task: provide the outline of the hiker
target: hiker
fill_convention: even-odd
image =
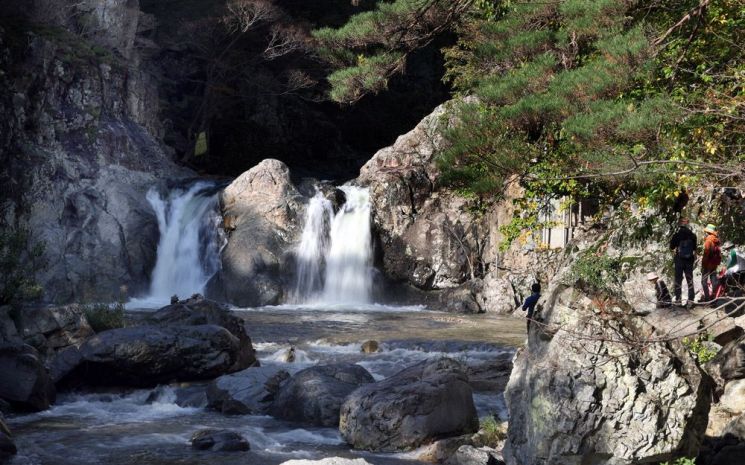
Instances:
[[[672,237],[670,243],[670,248],[674,253],[674,263],[675,275],[674,288],[675,298],[674,305],[681,305],[682,281],[685,276],[688,292],[688,305],[693,305],[695,294],[693,280],[693,268],[695,260],[697,241],[697,237],[689,228],[689,222],[687,218],[681,218],[679,222],[679,229]]]
[[[656,308],[666,308],[672,306],[672,299],[668,289],[664,281],[659,279],[659,277],[655,272],[650,272],[647,276],[648,281],[649,281],[655,286],[656,296]]]
[[[529,331],[531,321],[535,310],[536,305],[541,296],[541,287],[540,283],[534,283],[531,287],[532,294],[526,298],[523,304],[522,309],[523,311],[527,310],[527,327]]]
[[[710,302],[715,296],[718,283],[717,270],[722,260],[721,244],[716,230],[716,226],[712,224],[708,224],[704,230],[706,236],[704,242],[703,252],[701,264],[702,279],[701,280],[703,293],[702,302]]]

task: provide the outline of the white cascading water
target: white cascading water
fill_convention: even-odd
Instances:
[[[369,303],[372,286],[372,251],[370,221],[370,201],[368,189],[351,186],[343,186],[342,189],[346,196],[346,201],[334,217],[330,231],[330,244],[326,257],[324,288],[321,299],[324,303],[365,304]]]
[[[296,251],[296,285],[291,299],[296,303],[302,303],[315,300],[318,294],[323,288],[323,281],[322,274],[324,257],[327,252],[329,243],[329,229],[334,217],[333,207],[330,201],[324,197],[319,191],[310,201],[307,210],[301,241]]]
[[[198,182],[185,190],[173,190],[166,199],[154,190],[150,190],[146,197],[156,214],[160,233],[156,263],[152,273],[150,295],[144,298],[131,301],[128,307],[162,305],[167,304],[173,294],[185,299],[195,293],[202,293],[207,282],[220,269],[220,250],[225,241],[220,226],[221,220],[218,209],[218,197],[211,183]]]
[[[328,305],[339,304],[369,304],[372,285],[372,254],[370,224],[370,210],[369,193],[367,189],[350,186],[344,186],[340,188],[345,194],[346,202],[334,216],[331,202],[319,192],[310,201],[300,244],[296,250],[296,283],[292,300],[296,303]]]

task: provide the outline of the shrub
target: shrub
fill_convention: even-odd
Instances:
[[[683,344],[696,359],[702,364],[706,363],[715,357],[718,351],[704,343],[711,340],[709,335],[704,333],[695,338],[684,338],[682,341]],[[684,461],[683,465],[687,465],[689,463]],[[679,465],[676,461],[674,465]]]
[[[94,304],[90,305],[85,308],[85,315],[89,323],[95,332],[100,332],[117,328],[121,328],[125,326],[124,317],[124,306],[120,303],[110,305],[106,304]]]
[[[501,447],[501,443],[505,440],[507,436],[505,427],[503,423],[499,423],[492,415],[484,418],[480,419],[480,428],[476,445],[480,447],[487,446],[487,447],[496,448]]]
[[[30,231],[22,228],[0,228],[0,305],[15,304],[25,301],[39,298],[42,294],[42,287],[36,282],[35,274],[46,267],[46,262],[44,258],[44,243],[32,243]]]

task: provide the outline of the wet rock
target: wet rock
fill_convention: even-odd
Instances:
[[[54,385],[36,350],[28,345],[13,343],[0,344],[0,398],[8,402],[13,406],[21,409],[38,411],[47,409],[55,401],[56,393]]]
[[[361,348],[361,352],[369,354],[371,353],[375,353],[380,351],[379,343],[377,341],[373,340],[369,340],[362,343]]]
[[[230,311],[229,307],[225,305],[196,294],[190,298],[162,308],[148,318],[149,322],[160,325],[203,325],[207,324],[220,326],[226,329],[240,341],[240,348],[237,359],[229,371],[238,371],[258,364],[255,353],[245,321]]]
[[[222,253],[222,272],[215,282],[219,281],[223,290],[214,292],[223,294],[228,302],[241,306],[256,306],[279,303],[283,296],[283,264],[289,259],[287,255],[302,229],[303,198],[291,181],[289,170],[285,164],[277,160],[267,159],[241,175],[226,188],[222,195],[223,214],[235,218],[233,230],[229,233],[228,242]]]
[[[284,370],[274,367],[253,367],[236,373],[222,376],[211,382],[207,389],[208,406],[225,414],[264,414],[273,401],[281,383],[290,377],[289,373]]]
[[[146,403],[173,403],[183,408],[205,408],[208,404],[205,385],[190,385],[186,384],[181,386],[159,386],[151,392],[146,400]]]
[[[527,347],[518,352],[505,394],[510,420],[504,454],[507,463],[526,464],[544,464],[585,463],[624,465],[671,460],[681,456],[695,456],[700,448],[707,424],[711,395],[709,383],[690,353],[677,341],[649,344],[641,352],[617,339],[618,335],[634,340],[646,340],[657,335],[656,328],[622,308],[609,306],[605,311],[618,316],[605,321],[599,317],[596,303],[577,288],[564,285],[560,276],[546,294],[541,315],[547,330],[532,325]]]
[[[357,459],[353,459],[343,458],[333,457],[335,458],[325,458],[321,460],[292,460],[284,462],[280,465],[373,465],[362,458]]]
[[[290,347],[283,358],[285,363],[294,363],[296,359],[295,347]]]
[[[484,447],[478,448],[468,445],[463,445],[452,456],[445,461],[445,465],[505,465],[500,452],[495,449]]]
[[[270,414],[276,417],[288,420],[307,423],[319,426],[337,426],[339,422],[339,412],[342,403],[347,396],[361,385],[374,382],[372,375],[359,365],[351,364],[333,364],[316,366],[301,370],[281,386],[269,410]]]
[[[439,438],[476,432],[478,424],[471,388],[468,384],[464,367],[454,360],[443,358],[423,362],[408,368],[382,381],[362,386],[347,397],[341,409],[340,430],[343,438],[357,449],[380,451],[394,451],[412,449]]]
[[[79,346],[87,338],[95,333],[86,319],[84,307],[74,304],[63,306],[50,306],[38,308],[25,308],[18,314],[18,326],[21,337],[36,348],[44,355],[52,355],[57,351],[70,346]]]
[[[118,385],[147,387],[176,380],[183,381],[209,379],[229,372],[241,355],[241,342],[225,328],[214,325],[200,325],[188,326],[175,325],[171,326],[141,326],[104,331],[86,341],[79,349],[80,363],[61,380],[69,383],[82,382],[88,385]]]
[[[486,361],[479,361],[469,362],[466,367],[466,371],[468,376],[468,381],[474,391],[486,391],[503,392],[509,379],[512,368],[513,353],[498,354]]]
[[[17,449],[12,437],[11,431],[10,430],[5,423],[4,415],[0,412],[0,463],[2,463],[10,457],[17,453]]]
[[[192,447],[198,450],[208,450],[218,452],[231,452],[246,451],[250,450],[250,446],[247,440],[240,434],[234,431],[213,429],[206,429],[198,431],[192,436],[191,441]]]

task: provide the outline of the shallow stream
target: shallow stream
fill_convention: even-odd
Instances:
[[[275,465],[291,459],[318,459],[326,457],[363,457],[374,465],[417,463],[416,453],[396,454],[368,454],[350,450],[335,428],[316,428],[280,421],[267,416],[228,416],[201,408],[185,408],[177,406],[173,387],[166,387],[153,402],[152,390],[137,390],[88,393],[66,393],[59,395],[56,405],[46,412],[9,417],[9,424],[14,433],[19,453],[10,463],[14,465],[71,465],[94,464],[119,465],[175,465],[222,464]],[[371,305],[357,308],[339,307],[290,306],[237,310],[249,324],[253,341],[262,365],[280,365],[292,373],[314,364],[344,361],[361,364],[377,379],[382,379],[424,359],[445,355],[467,362],[488,360],[506,352],[512,352],[524,340],[524,322],[520,319],[487,315],[456,315],[427,311],[417,307],[395,308]],[[235,453],[198,452],[190,447],[189,439],[194,432],[205,428],[224,428],[242,432],[251,445],[251,451]],[[495,414],[505,417],[503,397],[498,391],[473,395],[480,417]],[[374,354],[361,354],[360,343],[371,339],[381,342],[381,351]],[[295,363],[283,362],[290,346],[297,348]]]

